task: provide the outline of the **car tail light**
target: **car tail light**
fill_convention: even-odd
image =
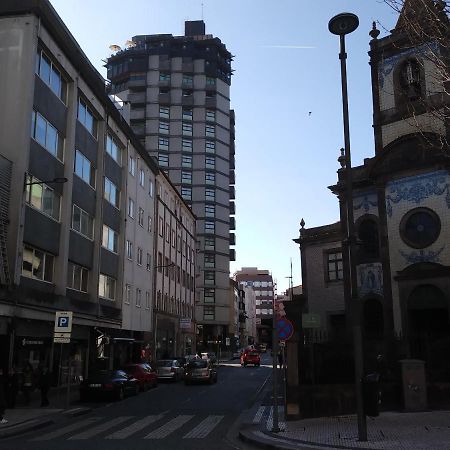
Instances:
[[[111,383],[105,383],[104,386],[105,389],[113,389],[113,384]]]

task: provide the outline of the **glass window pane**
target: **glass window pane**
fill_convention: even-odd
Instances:
[[[61,79],[59,71],[54,67],[52,67],[50,83],[50,86],[54,93],[60,97],[61,95]]]
[[[58,144],[57,130],[51,125],[47,123],[47,129],[46,142],[45,146],[53,155],[57,156]]]
[[[24,247],[23,254],[22,270],[22,274],[29,277],[32,277],[33,259],[34,252],[32,248],[26,247]]]
[[[49,189],[44,187],[43,192],[42,211],[46,214],[52,217],[54,217],[54,206],[53,201],[54,197],[53,193],[54,192]]]
[[[94,120],[92,115],[87,111],[86,114],[86,120],[85,125],[88,130],[93,134],[94,134]]]
[[[73,288],[77,290],[80,290],[81,282],[81,267],[77,265],[74,265],[73,282]]]
[[[47,145],[46,144],[46,133],[47,123],[43,117],[39,114],[37,114],[36,128],[35,131],[35,139],[43,146]]]
[[[51,71],[50,62],[47,57],[46,57],[43,53],[41,57],[40,68],[40,76],[48,85],[50,82],[50,73]]]
[[[88,291],[88,272],[86,269],[82,269],[81,276],[82,276],[81,281],[81,291],[86,292]]]
[[[91,179],[90,174],[91,170],[91,166],[89,160],[85,158],[83,160],[83,179],[88,183],[90,183]]]
[[[73,209],[72,228],[77,231],[81,231],[81,211],[78,207],[74,206]]]
[[[43,189],[42,185],[38,184],[36,184],[31,186],[31,205],[38,209],[41,209],[42,203],[42,198],[43,192],[42,194]]]
[[[86,120],[86,109],[84,105],[81,101],[79,101],[78,108],[78,118],[80,122],[84,124]]]
[[[44,262],[43,257],[44,259],[44,255],[43,252],[36,250],[34,251],[33,266],[33,277],[40,279],[43,279],[43,275],[44,267],[43,269]]]
[[[47,281],[51,282],[53,279],[53,273],[54,257],[51,255],[46,254],[45,257],[45,269],[44,280]]]

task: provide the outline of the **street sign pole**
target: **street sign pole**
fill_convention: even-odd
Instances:
[[[278,405],[278,372],[277,368],[278,352],[278,338],[277,319],[275,311],[275,308],[273,308],[273,343],[272,347],[273,369],[273,423],[272,432],[276,433],[280,432],[279,424]]]

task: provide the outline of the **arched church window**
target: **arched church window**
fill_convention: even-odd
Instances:
[[[418,61],[414,59],[410,59],[405,61],[401,67],[400,74],[400,87],[404,96],[410,100],[416,100],[422,97],[421,74],[420,66]]]
[[[361,258],[377,258],[379,255],[379,241],[378,228],[377,224],[374,220],[370,219],[363,219],[359,224],[358,229],[359,249],[359,253]]]

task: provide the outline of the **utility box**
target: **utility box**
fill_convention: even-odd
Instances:
[[[425,373],[425,362],[421,360],[406,359],[399,361],[401,365],[401,374],[404,405],[405,411],[422,411],[427,409],[427,387]]]

